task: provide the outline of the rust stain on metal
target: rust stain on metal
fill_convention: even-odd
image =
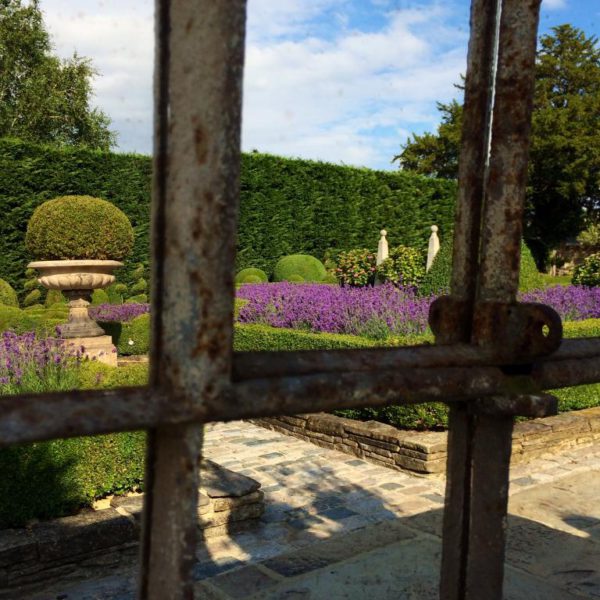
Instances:
[[[207,162],[208,152],[208,141],[205,132],[201,126],[197,125],[194,132],[195,138],[195,146],[196,160],[199,165],[203,165]]]

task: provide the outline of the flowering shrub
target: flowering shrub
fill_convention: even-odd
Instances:
[[[422,255],[417,249],[405,246],[398,246],[391,249],[389,253],[389,257],[381,264],[377,268],[377,275],[380,280],[387,281],[397,285],[410,286],[418,286],[422,280],[425,274],[425,261]]]
[[[10,331],[4,331],[0,339],[0,395],[6,395],[27,392],[41,392],[67,390],[78,386],[77,368],[82,358],[82,349],[75,350],[66,347],[63,340],[51,338],[38,340],[33,332],[18,335]]]
[[[143,314],[149,313],[150,309],[150,305],[146,303],[126,303],[124,304],[103,304],[89,307],[88,311],[91,318],[97,321],[108,322],[128,322]]]
[[[600,253],[599,253],[589,255],[582,263],[576,267],[572,279],[572,283],[575,285],[590,286],[600,286]]]
[[[307,284],[278,283],[274,284],[246,284],[239,289],[238,296],[248,301],[239,311],[239,321],[243,323],[262,323],[277,327],[293,328],[319,332],[340,333],[369,336],[379,339],[392,335],[403,335],[423,333],[426,329],[429,306],[433,298],[418,297],[412,288],[398,288],[390,283],[375,287],[344,287]]]
[[[556,310],[563,320],[570,321],[580,320],[594,318],[600,318],[600,288],[595,288],[571,285],[573,286],[555,286],[543,289],[533,290],[520,295],[520,300],[526,302],[537,302],[549,305]]]
[[[357,249],[344,252],[340,252],[337,257],[337,266],[335,270],[335,275],[342,285],[357,286],[365,286],[374,282],[376,269],[376,254],[367,249]]]

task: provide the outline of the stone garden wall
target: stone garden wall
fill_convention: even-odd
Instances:
[[[310,442],[322,447],[333,449],[360,457],[388,467],[424,474],[442,474],[446,469],[447,432],[421,432],[400,430],[392,426],[373,421],[362,422],[323,413],[285,417],[255,419],[254,423]],[[594,440],[600,439],[600,407],[560,414],[552,417],[516,423],[514,431],[512,461],[521,462],[552,454],[574,446],[590,445]]]

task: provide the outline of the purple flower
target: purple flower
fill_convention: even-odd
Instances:
[[[127,303],[118,305],[110,304],[103,304],[95,306],[90,306],[88,311],[91,318],[97,321],[110,322],[125,322],[130,321],[136,317],[149,312],[150,308],[150,304]]]
[[[4,331],[0,337],[0,393],[17,393],[21,391],[44,391],[60,388],[62,382],[67,382],[71,361],[76,357],[73,349],[66,347],[63,340],[53,338],[37,340],[33,331],[18,335],[10,331]]]
[[[427,327],[428,311],[433,298],[418,296],[413,288],[398,288],[390,284],[373,287],[345,287],[317,284],[278,283],[274,284],[246,284],[239,289],[238,296],[249,301],[239,312],[239,321],[243,323],[264,323],[272,326],[302,329],[320,332],[376,336],[393,334],[400,335],[423,333]]]
[[[593,318],[600,318],[600,287],[571,286],[555,286],[539,290],[535,290],[522,294],[519,299],[524,302],[536,302],[546,304],[555,309],[562,319],[567,321],[588,319]]]

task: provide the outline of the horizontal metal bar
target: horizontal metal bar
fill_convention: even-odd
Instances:
[[[430,401],[443,401],[468,400],[487,395],[501,393],[506,378],[500,369],[493,367],[443,367],[439,368],[399,368],[374,371],[370,373],[357,372],[318,373],[309,375],[253,379],[235,384],[235,406],[228,405],[224,410],[219,407],[209,407],[210,418],[216,420],[325,411],[343,408],[353,408],[394,404],[412,404]]]
[[[123,388],[98,391],[80,391],[64,393],[38,394],[29,394],[2,398],[0,405],[0,446],[64,437],[73,437],[127,430],[142,429],[153,426],[160,421],[160,407],[164,402],[163,395],[152,393],[149,388]]]
[[[233,380],[238,381],[266,377],[303,375],[319,372],[355,372],[374,371],[387,369],[486,366],[493,365],[493,353],[472,345],[462,344],[452,345],[424,345],[393,348],[380,348],[349,350],[329,350],[282,352],[248,352],[236,353],[233,366]],[[600,337],[594,338],[571,339],[563,340],[560,347],[548,360],[553,361],[567,359],[600,357]]]
[[[239,380],[222,393],[218,400],[209,402],[200,409],[173,402],[173,394],[147,388],[126,388],[111,390],[9,396],[0,400],[0,446],[63,437],[91,435],[116,431],[151,428],[161,424],[174,424],[189,421],[203,422],[358,407],[420,403],[430,401],[472,401],[479,397],[503,394],[516,395],[531,393],[526,385],[549,389],[600,382],[600,338],[566,340],[554,355],[534,365],[530,374],[519,377],[509,375],[497,366],[482,364],[486,355],[469,346],[426,346],[406,348],[282,353],[234,353],[235,372]],[[260,366],[264,366],[265,376],[251,377]]]

